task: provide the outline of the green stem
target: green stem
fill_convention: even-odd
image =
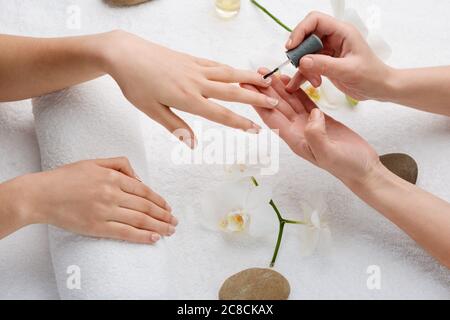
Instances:
[[[287,26],[271,13],[264,7],[255,0],[249,0],[260,9],[277,23],[282,27],[289,32],[292,32],[292,29]]]
[[[291,224],[302,225],[306,224],[305,222],[285,219],[282,216],[278,208],[273,200],[271,199],[269,203],[273,209],[277,216],[279,223],[279,230],[278,234],[277,241],[272,259],[270,265],[271,268],[274,267],[278,254],[280,248],[283,235],[284,231],[284,228],[285,224]],[[258,182],[254,176],[250,177],[255,186],[259,186]]]
[[[271,268],[273,268],[275,264],[281,244],[283,234],[284,230],[285,223],[284,221],[280,221],[279,230],[277,241],[272,259],[270,265]]]

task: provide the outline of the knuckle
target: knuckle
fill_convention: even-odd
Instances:
[[[108,170],[107,174],[106,172],[107,178],[107,180],[109,183],[116,184],[120,178],[120,173],[114,170]]]
[[[144,229],[147,227],[148,227],[148,222],[147,217],[143,214],[135,217],[135,225],[137,228]]]

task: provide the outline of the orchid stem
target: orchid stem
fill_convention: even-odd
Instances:
[[[271,268],[273,268],[275,264],[281,244],[282,239],[284,231],[284,228],[285,224],[290,224],[303,225],[307,224],[305,222],[285,219],[282,216],[278,208],[273,200],[271,199],[269,203],[273,209],[277,216],[279,223],[279,230],[276,244],[273,256],[270,265]],[[254,176],[250,177],[255,186],[259,186],[259,184]]]
[[[273,268],[275,264],[277,258],[283,235],[285,223],[284,221],[280,221],[279,230],[277,241],[272,259],[270,263],[270,267]]]
[[[255,0],[249,0],[260,9],[272,19],[278,24],[282,27],[289,32],[292,32],[292,29],[287,26],[276,17],[264,7]]]

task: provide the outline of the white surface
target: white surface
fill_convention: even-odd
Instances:
[[[298,203],[311,192],[321,192],[326,196],[330,209],[327,215],[333,233],[334,243],[332,254],[301,258],[298,254],[298,236],[293,228],[288,228],[276,267],[289,279],[292,287],[291,298],[309,299],[324,298],[395,298],[450,298],[450,272],[439,265],[402,232],[356,198],[333,178],[292,155],[285,145],[281,146],[281,171],[276,175],[265,180],[275,188],[275,199],[283,213],[292,217],[298,216]],[[239,67],[250,68],[249,58],[256,52],[279,43],[280,51],[287,37],[286,33],[246,1],[242,1],[242,9],[238,17],[229,21],[220,20],[214,15],[213,0],[180,1],[176,0],[156,0],[138,7],[126,9],[111,9],[98,0],[70,1],[46,1],[17,0],[5,2],[0,12],[0,32],[41,36],[50,36],[93,33],[118,28],[126,29],[173,48],[224,62]],[[219,182],[222,169],[174,165],[171,160],[171,151],[175,144],[164,130],[147,119],[143,119],[151,186],[168,199],[181,221],[176,236],[168,240],[174,279],[178,284],[179,298],[215,298],[221,283],[226,277],[246,267],[267,265],[272,253],[272,244],[231,245],[218,234],[208,233],[197,227],[195,219],[200,193]],[[367,138],[380,153],[403,152],[411,154],[419,164],[419,186],[445,199],[450,201],[450,170],[448,164],[450,153],[450,119],[431,115],[388,104],[368,102],[361,105],[355,113],[345,110],[334,111],[333,115]],[[415,67],[450,63],[450,57],[447,13],[450,8],[450,3],[445,0],[396,2],[384,0],[376,2],[381,10],[381,32],[393,48],[392,65],[400,67]],[[312,9],[330,12],[328,1],[260,0],[291,27]],[[366,268],[370,265],[380,265],[382,274],[382,290],[371,291],[366,288]],[[67,7],[76,2],[82,9],[82,30],[66,29]],[[364,7],[374,2],[368,1],[350,1],[365,17],[370,14]],[[249,107],[226,104],[232,108],[257,120],[254,112]],[[269,57],[276,53],[266,52]]]
[[[144,145],[139,124],[139,113],[126,100],[111,78],[103,77],[93,81],[42,97],[33,100],[33,111],[38,142],[39,143],[43,170],[48,170],[84,159],[126,156],[132,164],[135,171],[144,181],[149,182]],[[53,227],[49,227],[50,248],[60,297],[64,299],[116,299],[120,298],[141,299],[163,299],[173,296],[169,287],[168,254],[165,241],[161,241],[156,245],[139,245],[116,241],[84,237]],[[80,268],[81,288],[75,290],[67,285],[67,268],[74,265]]]

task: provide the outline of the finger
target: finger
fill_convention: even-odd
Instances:
[[[287,86],[287,87],[288,92],[292,92],[291,93],[299,89],[300,87],[306,80],[302,73],[299,71],[297,71],[293,78],[290,81]]]
[[[307,113],[302,103],[297,97],[296,95],[287,92],[286,90],[286,86],[285,85],[279,77],[274,77],[271,87],[276,91],[283,101],[287,101],[286,102],[294,111],[296,115],[300,115],[305,114]]]
[[[139,229],[144,230],[155,232],[163,236],[170,236],[175,233],[175,227],[168,223],[157,220],[141,212],[133,210],[123,208],[119,208],[115,213],[114,211],[111,221],[117,222],[121,223],[126,224]]]
[[[127,241],[135,243],[149,244],[153,244],[158,241],[159,241],[161,237],[158,233],[145,230],[141,230],[126,224],[111,221],[106,224],[102,237],[106,237],[112,239]]]
[[[214,81],[230,83],[243,83],[252,84],[258,86],[266,87],[270,85],[272,79],[264,79],[263,76],[256,72],[236,69],[228,66],[223,66],[221,67],[217,67],[207,68],[205,71],[206,76],[209,80]]]
[[[192,60],[193,58],[195,62],[201,66],[208,67],[217,67],[222,66],[222,64],[218,62],[211,60],[197,57],[193,56],[192,55]]]
[[[317,108],[317,106],[305,92],[301,89],[297,90],[293,93],[301,103],[307,112],[308,113],[310,113],[313,109]],[[282,82],[286,85],[291,81],[290,77],[286,75],[282,75],[280,78]]]
[[[285,117],[292,121],[297,115],[296,111],[292,108],[292,106],[283,99],[282,98],[272,86],[271,86],[267,88],[263,88],[259,87],[255,89],[262,93],[279,101],[277,108]],[[266,74],[267,70],[263,68],[262,68],[258,71],[262,74]],[[278,81],[277,76],[274,76],[272,82],[274,83]]]
[[[137,180],[131,179],[125,176],[121,176],[119,181],[120,187],[122,191],[148,200],[154,203],[161,208],[166,210],[171,211],[171,209],[167,202],[158,194],[149,187],[143,183]]]
[[[210,81],[206,86],[206,89],[204,93],[207,97],[221,100],[225,101],[238,102],[265,108],[274,109],[278,104],[278,100],[268,97],[261,93],[252,91],[233,85]]]
[[[325,117],[323,113],[318,109],[314,109],[311,113],[307,124],[305,128],[305,137],[312,152],[316,160],[325,160],[326,156],[329,151],[331,144],[326,129],[325,121]]]
[[[317,108],[317,106],[305,92],[301,89],[300,89],[293,93],[301,103],[304,107],[307,112],[309,113],[313,110]]]
[[[269,110],[270,109],[261,108],[254,106],[255,111],[256,111],[269,128],[276,130],[283,131],[292,124],[290,120],[281,112],[277,109]],[[248,90],[252,90],[257,91],[258,89],[252,85],[244,84],[243,86],[247,88]]]
[[[337,32],[343,32],[343,24],[339,21],[328,15],[318,12],[313,12],[308,14],[305,19],[298,24],[291,34],[285,47],[289,50],[294,48],[300,44],[307,36],[313,33],[317,35],[320,38],[331,35]]]
[[[168,107],[163,105],[158,105],[158,111],[153,114],[152,117],[155,121],[159,122],[162,125],[170,132],[176,136],[179,140],[186,144],[189,148],[193,149],[197,145],[197,141],[194,133],[190,126],[182,119],[177,115]]]
[[[153,218],[163,222],[169,223],[175,226],[178,224],[178,220],[168,211],[160,207],[154,203],[141,197],[126,193],[125,192],[119,201],[119,206],[123,208],[141,212],[148,215]]]
[[[222,124],[229,127],[251,132],[258,132],[261,128],[256,124],[252,121],[235,113],[228,109],[208,99],[203,98],[198,101],[199,109],[194,111],[196,114],[214,122]]]
[[[96,164],[102,167],[115,170],[120,172],[128,176],[128,177],[135,178],[137,177],[129,161],[126,157],[115,157],[117,158],[98,159],[94,160]]]
[[[348,64],[346,59],[340,58],[336,58],[326,55],[315,54],[306,56],[301,59],[299,67],[301,73],[305,76],[309,75],[318,76],[325,76],[329,78],[338,78],[345,74],[348,70]]]

